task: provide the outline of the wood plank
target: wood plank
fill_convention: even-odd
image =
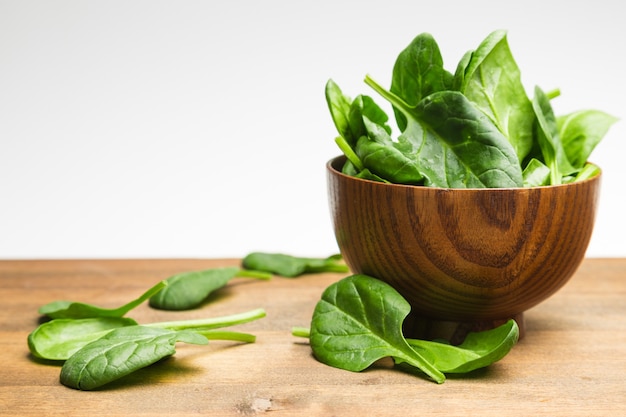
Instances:
[[[198,259],[154,260],[124,260],[0,261],[0,278],[3,307],[0,311],[0,416],[135,415],[187,415],[252,416],[267,413],[279,416],[355,416],[439,415],[520,416],[536,415],[565,416],[614,416],[626,414],[626,259],[587,259],[570,282],[554,296],[526,313],[527,336],[500,362],[466,376],[449,378],[442,386],[392,369],[389,362],[383,360],[365,372],[354,373],[328,367],[315,360],[306,341],[290,335],[292,326],[308,326],[312,310],[324,288],[344,275],[322,274],[290,279],[277,277],[268,282],[236,279],[200,309],[184,312],[162,312],[143,305],[130,314],[140,322],[148,322],[224,315],[264,307],[268,317],[236,328],[258,335],[255,345],[216,341],[207,346],[178,345],[176,356],[95,392],[82,392],[66,388],[59,383],[59,366],[35,362],[29,355],[25,337],[38,325],[37,307],[54,299],[69,299],[114,307],[134,298],[156,282],[178,272],[238,264],[238,259]]]

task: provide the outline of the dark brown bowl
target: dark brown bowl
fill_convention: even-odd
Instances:
[[[593,230],[601,175],[587,180],[564,185],[526,188],[495,189],[449,189],[391,184],[359,179],[340,173],[345,157],[338,157],[328,162],[327,166],[330,209],[337,243],[346,262],[354,273],[363,273],[387,282],[403,295],[412,306],[411,333],[424,333],[424,327],[443,322],[466,323],[469,330],[492,327],[510,318],[516,318],[523,332],[522,313],[552,295],[570,279],[583,259]]]

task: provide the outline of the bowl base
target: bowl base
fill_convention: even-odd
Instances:
[[[464,341],[468,333],[489,330],[497,327],[505,323],[511,318],[515,320],[519,328],[519,339],[522,339],[525,333],[525,323],[523,313],[519,313],[513,317],[502,319],[494,319],[470,321],[454,321],[440,320],[422,317],[411,314],[406,318],[403,327],[403,332],[405,337],[426,340],[430,340],[443,339],[449,341],[453,345],[459,345]]]

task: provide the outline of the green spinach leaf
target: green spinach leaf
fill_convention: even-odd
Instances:
[[[562,181],[562,177],[573,173],[576,171],[570,164],[559,136],[558,125],[549,99],[545,92],[538,87],[535,87],[535,94],[532,103],[537,122],[536,136],[545,164],[550,168],[550,184],[555,185],[559,185]]]
[[[345,96],[339,86],[331,79],[327,81],[325,88],[325,98],[334,124],[341,137],[345,139],[348,144],[354,144],[358,138],[353,136],[350,124],[350,110],[352,101],[349,97]]]
[[[396,108],[404,113],[407,119],[407,127],[402,134],[403,142],[412,144],[427,185],[448,188],[519,187],[523,185],[521,168],[515,151],[510,143],[482,112],[476,109],[472,103],[459,92],[453,91],[443,91],[431,94],[412,107],[367,76],[365,81],[369,85]]]
[[[70,357],[63,365],[60,378],[62,385],[81,390],[92,390],[137,371],[175,353],[175,342],[182,342],[202,345],[208,343],[208,339],[203,335],[189,331],[177,331],[141,326],[130,326],[113,330],[97,340],[86,345]]]
[[[532,148],[534,115],[532,106],[521,80],[521,73],[511,52],[505,31],[499,30],[491,33],[479,46],[476,50],[469,54],[462,60],[457,68],[455,83],[459,91],[463,94],[486,115],[515,148],[519,161],[523,161]]]
[[[161,281],[147,291],[136,299],[124,305],[117,308],[111,309],[102,308],[94,305],[77,302],[65,301],[54,301],[39,308],[39,313],[55,319],[58,318],[72,318],[76,319],[81,318],[104,317],[122,317],[130,311],[160,291],[168,285],[165,281]]]
[[[550,170],[547,166],[537,159],[532,158],[527,165],[522,174],[523,178],[524,187],[532,187],[548,185],[550,181]]]
[[[327,365],[351,371],[362,371],[381,358],[392,357],[398,362],[404,362],[420,370],[438,383],[444,382],[445,376],[408,344],[402,334],[402,324],[410,309],[408,302],[390,286],[374,278],[358,274],[347,277],[328,287],[315,307],[310,327],[310,344],[316,358]]]
[[[295,277],[309,273],[334,272],[346,272],[350,270],[343,262],[340,253],[326,258],[300,257],[278,253],[252,252],[245,256],[242,260],[242,265],[244,269],[248,269],[272,273],[285,277]]]
[[[367,131],[367,136],[362,136],[357,142],[355,149],[356,153],[362,162],[364,169],[367,169],[377,177],[383,178],[392,183],[417,185],[424,183],[424,178],[421,173],[419,162],[411,151],[411,145],[403,141],[394,142],[384,129],[364,116],[363,121]]]
[[[596,110],[584,110],[557,117],[558,131],[568,160],[574,168],[579,169],[584,167],[590,155],[597,145],[606,134],[612,124],[616,123],[616,118],[604,112]]]
[[[139,324],[134,320],[129,318],[119,317],[99,317],[97,318],[73,319],[55,319],[40,325],[32,332],[29,335],[27,339],[30,352],[36,357],[49,360],[66,360],[74,353],[87,344],[98,339],[107,333],[117,328],[131,326]]]
[[[236,277],[247,277],[259,279],[270,279],[271,275],[260,273],[253,271],[244,271],[237,267],[224,267],[198,271],[194,271],[182,273],[175,275],[166,279],[167,287],[154,295],[149,300],[150,307],[167,310],[185,310],[195,308],[201,304],[212,292],[223,287],[231,280]]]
[[[491,330],[469,333],[463,343],[457,346],[431,341],[411,339],[407,339],[410,346],[432,363],[435,368],[444,373],[466,373],[489,365],[505,357],[517,342],[519,338],[519,327],[513,319],[508,322]]]
[[[432,93],[452,89],[453,75],[445,70],[439,47],[431,34],[423,33],[416,37],[398,56],[394,65],[390,90],[410,106],[415,106],[424,98]],[[394,108],[397,124],[401,131],[404,131],[407,125],[406,117],[403,112]]]

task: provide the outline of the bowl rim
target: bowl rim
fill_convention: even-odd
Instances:
[[[341,160],[345,161],[348,158],[344,155],[339,155],[330,159],[326,164],[327,171],[352,181],[368,183],[374,185],[381,186],[405,188],[421,188],[431,190],[463,192],[476,191],[483,191],[497,192],[518,190],[530,190],[553,189],[565,188],[573,186],[581,186],[587,183],[600,181],[603,173],[602,168],[593,162],[588,161],[588,163],[595,165],[599,171],[597,174],[590,178],[583,180],[563,184],[527,187],[513,187],[491,188],[449,188],[430,186],[392,183],[387,183],[356,177],[342,173],[334,164]]]

